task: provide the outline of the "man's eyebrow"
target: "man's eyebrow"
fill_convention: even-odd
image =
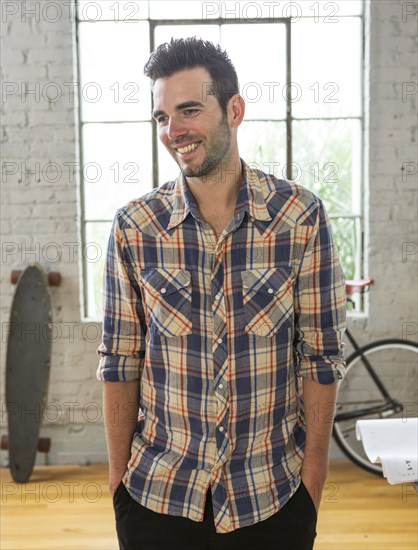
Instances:
[[[204,107],[204,104],[198,101],[186,101],[176,106],[176,111],[178,111],[189,108],[194,107]],[[156,118],[161,115],[166,114],[163,110],[152,111],[152,118]]]

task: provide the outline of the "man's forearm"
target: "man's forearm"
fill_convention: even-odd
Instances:
[[[324,483],[328,473],[328,467],[329,451],[335,407],[337,390],[337,383],[329,384],[322,384],[307,378],[303,378],[303,394],[306,422],[306,442],[303,462],[301,476],[304,483],[307,487],[318,510]]]
[[[134,380],[130,382],[103,382],[103,400],[104,420],[109,462],[109,487],[112,493],[120,481],[126,469],[130,456],[130,452],[133,434],[137,425],[139,406],[139,380]]]

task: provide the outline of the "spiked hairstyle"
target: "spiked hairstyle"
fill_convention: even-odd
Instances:
[[[144,68],[144,74],[150,78],[153,86],[157,79],[169,77],[180,71],[200,67],[205,68],[210,75],[212,81],[203,92],[215,95],[225,116],[228,102],[231,97],[239,92],[239,85],[236,71],[226,52],[221,49],[219,45],[215,45],[211,42],[194,37],[177,39],[171,38],[170,42],[161,44],[151,55]]]

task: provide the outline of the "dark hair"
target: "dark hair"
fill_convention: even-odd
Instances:
[[[171,38],[170,42],[161,44],[151,55],[144,68],[144,74],[150,78],[153,85],[158,78],[166,78],[180,71],[202,66],[209,72],[212,82],[210,89],[205,92],[216,96],[224,115],[227,111],[227,104],[230,98],[239,92],[238,80],[236,71],[226,52],[221,49],[219,45],[215,45],[211,42],[194,37],[177,39]]]

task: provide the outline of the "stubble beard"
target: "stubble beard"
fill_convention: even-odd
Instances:
[[[176,157],[175,159],[185,177],[202,177],[207,176],[219,170],[222,163],[230,150],[231,142],[231,132],[227,120],[227,116],[223,114],[218,130],[213,131],[210,137],[211,144],[208,150],[205,158],[201,165],[197,167],[182,167]]]

